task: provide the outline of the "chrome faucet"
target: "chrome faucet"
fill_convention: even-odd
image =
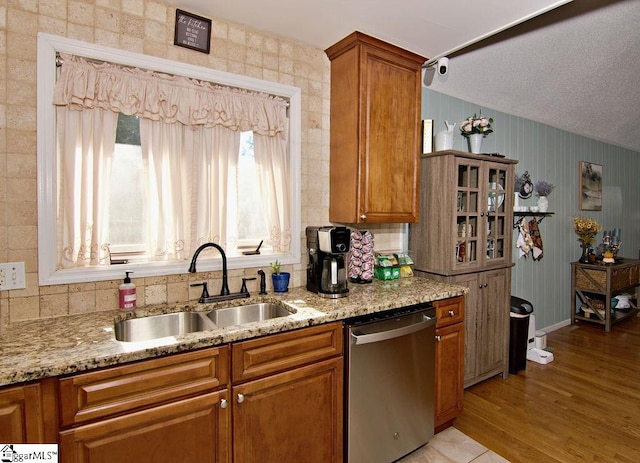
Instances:
[[[228,287],[227,264],[227,258],[225,253],[223,249],[218,244],[211,242],[202,245],[196,250],[193,256],[189,269],[189,273],[196,273],[196,262],[199,255],[203,250],[209,247],[214,247],[220,252],[222,259],[222,286],[220,296],[229,296],[230,292]]]

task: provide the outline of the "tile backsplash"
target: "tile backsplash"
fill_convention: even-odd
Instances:
[[[51,286],[38,286],[36,139],[36,112],[37,33],[42,32],[129,51],[296,86],[302,90],[302,163],[301,196],[302,210],[301,263],[283,269],[292,273],[292,286],[306,285],[306,241],[304,230],[306,225],[328,225],[329,183],[329,62],[324,51],[216,18],[212,18],[210,55],[173,45],[175,7],[151,0],[96,1],[83,3],[61,0],[45,0],[37,2],[5,2],[0,8],[0,122],[0,262],[25,262],[27,289],[0,292],[0,328],[16,321],[114,309],[118,308],[118,280]],[[198,299],[202,288],[189,286],[195,282],[208,281],[210,291],[215,292],[220,286],[221,272],[205,272],[192,275],[185,274],[131,279],[137,286],[138,306],[157,304],[184,304]],[[400,249],[403,244],[403,225],[369,227],[376,237],[376,249]],[[257,268],[229,271],[229,286],[232,292],[240,290],[242,276],[256,276]],[[257,291],[258,280],[246,282],[251,293]]]

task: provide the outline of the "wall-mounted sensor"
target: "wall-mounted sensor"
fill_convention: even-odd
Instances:
[[[449,64],[449,60],[447,57],[443,57],[439,59],[438,58],[437,67],[437,71],[439,75],[443,76],[447,74],[448,72]]]

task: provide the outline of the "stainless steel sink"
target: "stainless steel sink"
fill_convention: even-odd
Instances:
[[[247,305],[217,309],[207,313],[201,312],[181,312],[122,320],[114,324],[115,340],[126,342],[142,342],[170,336],[174,336],[226,327],[287,316],[292,313],[281,305],[276,303],[258,303]]]
[[[215,329],[216,328],[211,321],[205,314],[198,312],[180,312],[176,313],[166,314],[123,320],[115,323],[114,328],[115,336],[118,341],[131,342],[138,342],[147,341],[164,337],[180,335],[195,332]]]
[[[207,316],[217,327],[224,327],[244,324],[258,321],[262,321],[285,316],[291,315],[291,312],[282,306],[276,303],[258,303],[254,304],[217,309],[208,313]]]

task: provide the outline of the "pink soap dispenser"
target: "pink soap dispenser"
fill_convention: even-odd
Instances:
[[[136,308],[136,285],[132,283],[129,274],[134,272],[125,272],[126,276],[125,275],[124,281],[119,287],[119,305],[120,309],[125,310],[132,310]]]

